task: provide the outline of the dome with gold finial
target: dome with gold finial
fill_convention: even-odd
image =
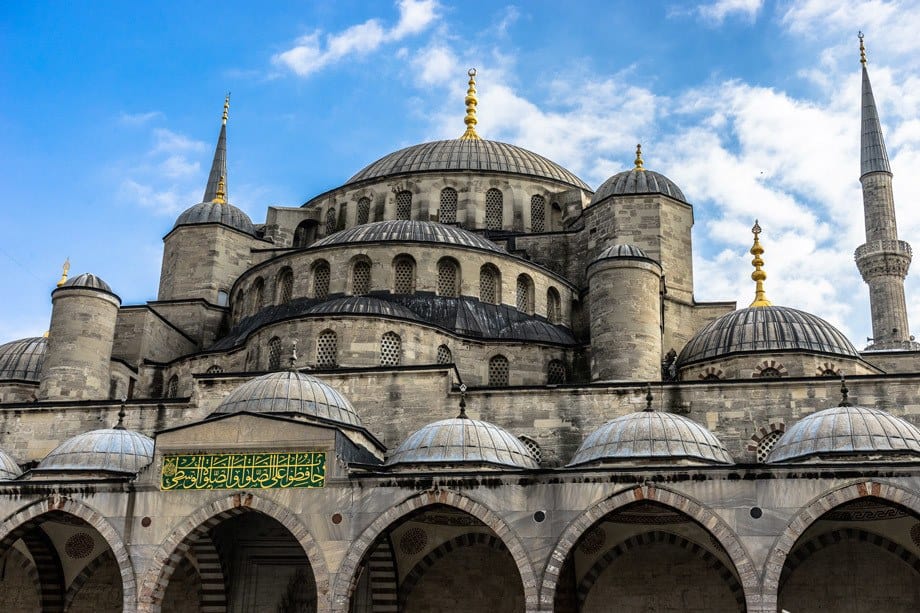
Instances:
[[[599,203],[613,196],[649,194],[662,194],[686,203],[687,201],[682,191],[672,180],[660,173],[645,168],[642,153],[641,143],[636,145],[636,156],[633,169],[615,174],[603,183],[594,194],[591,200],[591,205]]]

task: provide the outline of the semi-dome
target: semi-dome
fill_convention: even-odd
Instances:
[[[767,462],[782,462],[817,457],[824,459],[835,456],[871,455],[920,456],[920,429],[908,422],[881,410],[854,406],[838,406],[809,415],[792,425],[777,441],[767,458]]]
[[[719,440],[703,426],[686,417],[666,412],[642,411],[623,416],[607,422],[589,435],[576,452],[568,466],[614,461],[671,460],[689,460],[694,462],[732,464],[733,460]]]
[[[385,156],[367,166],[348,180],[347,185],[399,175],[429,172],[490,172],[522,175],[564,183],[591,192],[590,187],[570,171],[542,156],[511,144],[481,139],[451,139],[424,143],[408,147]]]
[[[89,273],[83,273],[67,280],[59,287],[64,288],[87,288],[101,290],[106,292],[113,293],[112,289],[106,282],[96,275]]]
[[[63,442],[43,459],[37,467],[39,471],[67,470],[72,471],[107,471],[125,473],[136,473],[153,461],[154,440],[137,432],[117,427],[90,431],[73,437]]]
[[[255,378],[239,386],[222,401],[216,411],[217,415],[244,412],[270,414],[301,415],[358,427],[364,427],[350,402],[334,388],[317,378],[300,372],[286,370],[271,373]]]
[[[10,480],[18,478],[22,473],[22,472],[19,466],[12,457],[0,449],[0,481],[5,480]]]
[[[498,245],[478,235],[458,227],[434,222],[402,220],[391,220],[371,223],[357,226],[340,231],[313,243],[312,247],[357,243],[388,242],[416,242],[455,245],[505,253]]]
[[[404,318],[402,319],[420,320],[419,316],[407,308],[397,303],[391,302],[368,296],[349,296],[330,300],[313,305],[304,312],[308,315],[325,315],[352,314]]]
[[[594,262],[606,259],[643,259],[652,260],[643,250],[636,246],[628,244],[617,244],[603,250],[598,256],[594,258]]]
[[[683,202],[687,202],[683,193],[677,185],[663,174],[642,168],[634,168],[634,169],[616,174],[605,181],[594,194],[591,200],[591,205],[598,203],[612,196],[625,195],[654,194],[662,194]]]
[[[741,309],[727,314],[711,322],[698,332],[685,346],[678,357],[678,367],[738,353],[769,351],[803,351],[859,359],[859,354],[850,341],[832,325],[819,317],[793,308],[778,306],[760,306]]]
[[[420,464],[477,465],[484,464],[523,469],[534,469],[540,466],[522,442],[512,434],[497,425],[463,416],[431,423],[412,433],[387,460],[386,465]]]
[[[43,337],[31,337],[6,343],[0,346],[0,380],[12,380],[39,381],[42,367],[47,350],[47,339]]]
[[[255,229],[251,220],[247,214],[238,208],[228,203],[213,202],[202,202],[187,209],[177,218],[174,228],[185,225],[192,225],[214,223],[221,224],[247,234],[254,235]]]

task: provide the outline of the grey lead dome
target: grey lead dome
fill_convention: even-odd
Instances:
[[[228,203],[208,202],[202,202],[187,209],[181,213],[174,224],[174,228],[185,225],[193,225],[211,223],[216,223],[224,225],[250,235],[255,235],[255,229],[251,220],[247,214],[238,208]]]
[[[369,223],[357,226],[337,232],[312,244],[311,248],[352,243],[381,242],[387,241],[396,242],[419,242],[462,246],[502,253],[506,253],[500,246],[476,234],[460,228],[435,222],[402,220],[392,220]]]
[[[686,203],[687,201],[683,193],[675,183],[665,176],[654,171],[642,169],[634,169],[618,173],[605,181],[594,194],[591,200],[591,205],[598,203],[612,196],[623,195],[652,194],[663,194],[675,199]]]
[[[31,337],[6,343],[0,346],[0,380],[14,380],[39,381],[47,349],[47,339],[43,337]]]
[[[18,478],[22,473],[22,472],[18,464],[4,451],[0,450],[0,480],[10,480]]]
[[[594,258],[594,262],[606,259],[644,259],[654,261],[643,250],[636,246],[628,244],[617,244],[603,250],[598,256]]]
[[[38,471],[67,470],[90,471],[108,471],[124,473],[136,473],[153,461],[154,440],[137,432],[119,428],[110,428],[91,431],[73,437],[63,442],[43,459],[37,467]]]
[[[86,288],[102,290],[106,292],[113,293],[112,289],[106,282],[96,275],[89,273],[84,273],[73,277],[64,282],[61,288]]]

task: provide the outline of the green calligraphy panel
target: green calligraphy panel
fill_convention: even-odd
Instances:
[[[310,452],[171,455],[164,457],[161,475],[161,490],[261,489],[278,488],[324,488],[326,451],[312,451]]]

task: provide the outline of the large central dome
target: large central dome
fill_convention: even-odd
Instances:
[[[476,139],[453,139],[418,144],[389,154],[372,163],[353,176],[346,185],[407,173],[465,171],[478,171],[517,174],[560,182],[591,192],[591,188],[574,174],[557,164],[535,153],[513,145],[495,141]]]

